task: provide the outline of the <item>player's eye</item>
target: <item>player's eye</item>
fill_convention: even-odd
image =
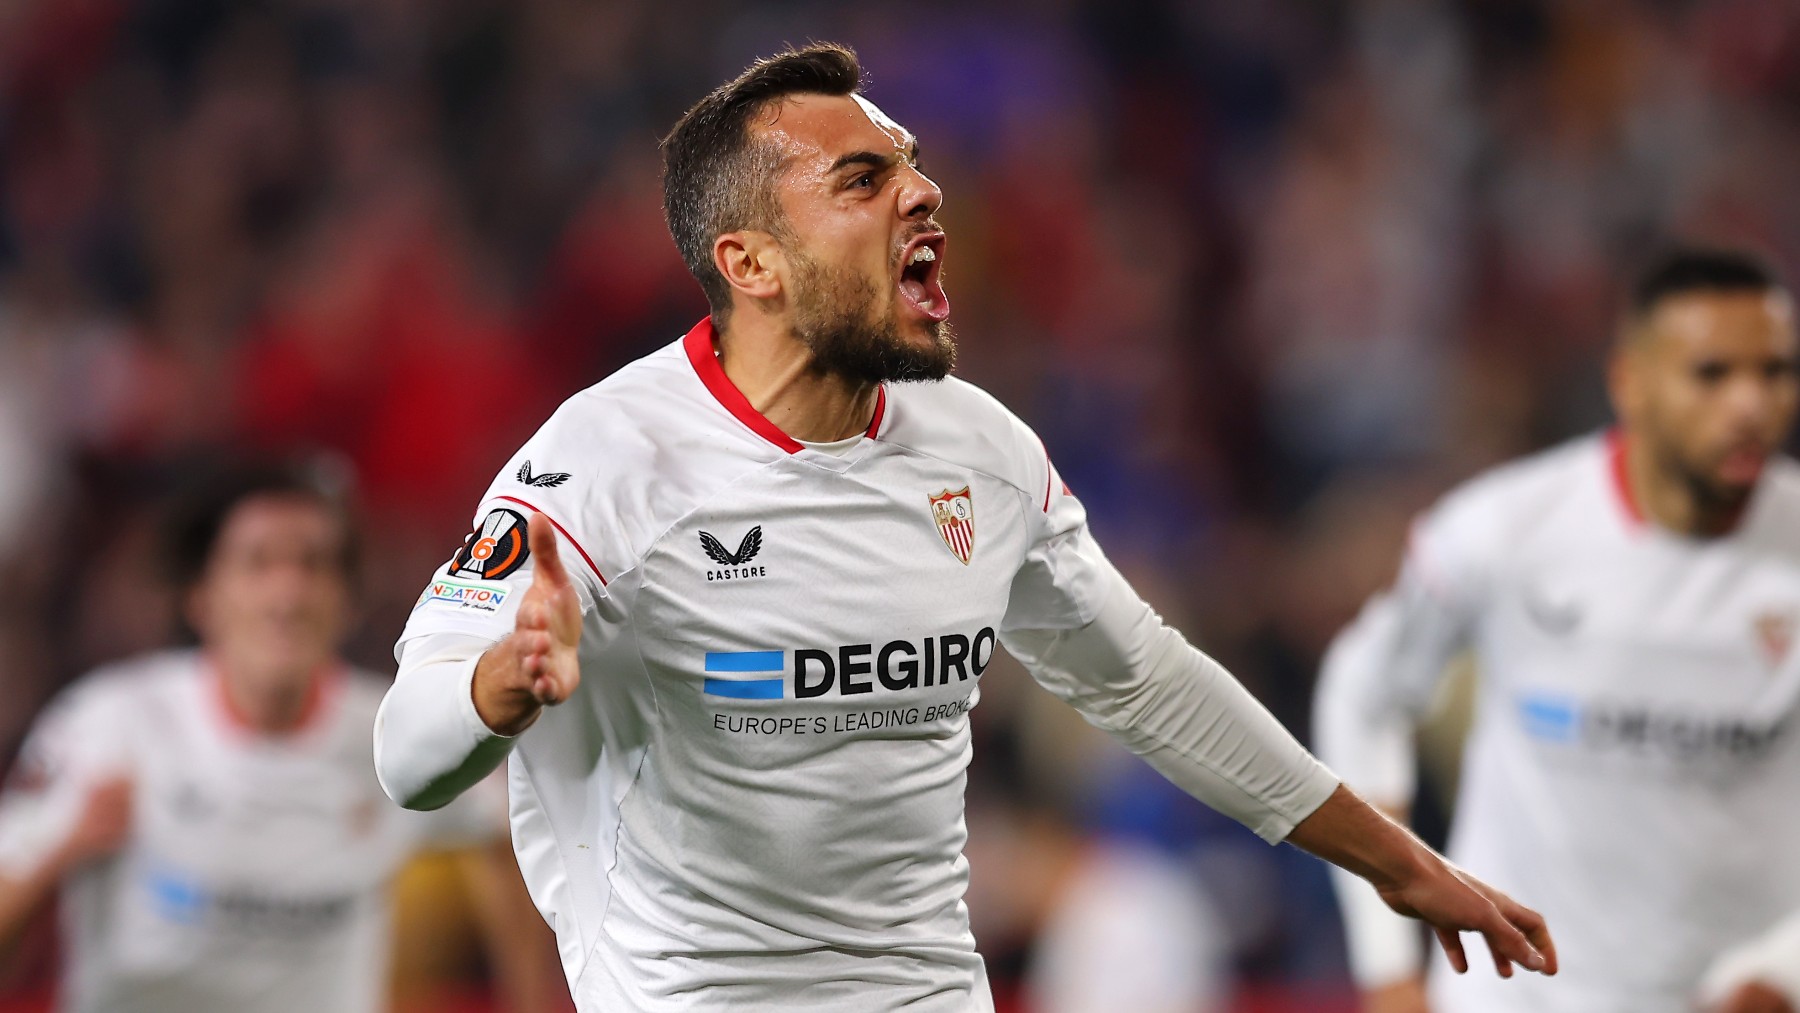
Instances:
[[[1767,363],[1764,368],[1764,375],[1767,380],[1779,382],[1794,377],[1800,368],[1793,359],[1775,359]]]
[[[856,189],[870,189],[874,187],[875,183],[875,174],[872,170],[858,174],[851,182],[851,188]]]
[[[1698,363],[1693,369],[1693,374],[1696,380],[1705,385],[1715,385],[1725,380],[1729,373],[1729,368],[1725,363],[1714,361]]]

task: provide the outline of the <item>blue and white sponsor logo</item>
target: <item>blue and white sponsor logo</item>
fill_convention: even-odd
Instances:
[[[785,651],[706,652],[704,669],[708,674],[703,683],[703,692],[710,696],[740,699],[782,699],[785,695]]]
[[[1581,723],[1579,706],[1573,699],[1559,696],[1527,694],[1520,697],[1518,705],[1520,719],[1527,734],[1539,740],[1555,742],[1572,742],[1579,736]]]
[[[951,633],[915,641],[896,640],[880,645],[869,643],[845,645],[830,649],[809,648],[705,653],[702,693],[712,697],[748,700],[808,699],[830,695],[851,696],[880,692],[898,692],[978,679],[992,661],[998,643],[995,630],[988,626],[972,636]]]
[[[1576,748],[1590,753],[1652,759],[1679,764],[1727,761],[1757,761],[1769,755],[1787,737],[1790,721],[1785,714],[1773,720],[1759,719],[1746,714],[1710,713],[1667,703],[1600,698],[1582,700],[1563,694],[1535,692],[1521,694],[1514,699],[1521,729],[1532,739],[1560,747]]]

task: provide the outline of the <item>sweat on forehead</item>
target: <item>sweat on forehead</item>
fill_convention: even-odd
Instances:
[[[872,128],[885,138],[888,147],[903,155],[916,144],[916,138],[908,130],[860,94],[837,96],[808,93],[796,93],[771,102],[755,127],[757,133],[778,144],[805,144],[800,137],[816,128],[840,126],[853,134]],[[868,147],[871,137],[856,141],[857,146]]]

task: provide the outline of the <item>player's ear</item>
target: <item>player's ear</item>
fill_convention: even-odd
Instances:
[[[210,603],[206,594],[206,582],[201,580],[181,589],[177,596],[177,604],[180,611],[180,616],[190,630],[204,637],[211,613]]]
[[[779,297],[783,292],[787,267],[781,247],[769,233],[753,230],[725,233],[715,240],[713,251],[715,266],[733,290],[753,300],[767,300]]]
[[[1620,335],[1609,356],[1606,378],[1608,393],[1616,418],[1629,425],[1640,415],[1643,390],[1647,336],[1634,330],[1638,326],[1628,322],[1621,326]]]

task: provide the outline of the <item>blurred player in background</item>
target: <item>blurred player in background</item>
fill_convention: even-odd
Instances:
[[[80,1013],[359,1013],[384,1008],[389,948],[387,885],[401,865],[423,848],[484,848],[504,881],[519,881],[504,843],[504,805],[496,789],[429,816],[397,810],[381,796],[367,746],[385,681],[348,668],[335,653],[349,625],[356,540],[347,514],[333,497],[300,473],[271,469],[233,473],[197,494],[172,528],[170,565],[183,584],[186,613],[201,646],[136,658],[98,671],[69,688],[40,717],[0,801],[0,944],[10,944],[45,899],[60,890],[65,946],[60,1008]],[[493,953],[499,978],[512,984],[515,1011],[548,1010],[555,989],[551,942],[519,887],[514,900],[489,906],[508,944]]]
[[[414,807],[440,806],[508,757],[520,862],[537,903],[554,925],[581,1009],[991,1009],[985,970],[969,928],[963,794],[979,680],[1002,643],[1045,685],[1184,788],[1274,841],[1287,840],[1380,881],[1391,905],[1429,920],[1460,959],[1459,929],[1483,933],[1501,975],[1518,965],[1554,972],[1548,934],[1534,914],[1462,874],[1343,788],[1231,676],[1162,623],[1105,558],[1034,433],[985,393],[954,379],[939,188],[921,172],[916,139],[859,94],[861,69],[851,51],[824,44],[761,61],[690,109],[666,141],[665,204],[672,233],[715,312],[684,337],[571,399],[501,472],[476,516],[477,529],[429,587],[401,637],[402,669],[377,722],[377,766],[392,797]]]
[[[1556,980],[1526,979],[1507,988],[1433,972],[1426,1002],[1417,937],[1359,882],[1339,877],[1355,969],[1371,1011],[1382,1013],[1685,1013],[1700,1008],[1738,1013],[1793,1013],[1800,1008],[1800,920],[1782,921],[1800,911],[1800,648],[1800,466],[1778,454],[1800,401],[1792,294],[1753,256],[1687,248],[1668,253],[1638,280],[1622,322],[1608,382],[1619,425],[1483,475],[1454,491],[1417,523],[1399,581],[1341,634],[1326,658],[1316,710],[1320,754],[1371,799],[1399,811],[1411,803],[1414,781],[1410,733],[1453,656],[1472,650],[1481,678],[1476,717],[1466,748],[1450,854],[1538,904],[1557,929],[1564,970]]]

